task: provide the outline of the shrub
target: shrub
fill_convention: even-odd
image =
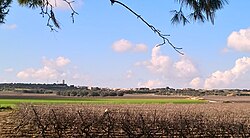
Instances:
[[[124,96],[124,92],[118,91],[117,94],[117,96]]]
[[[100,92],[98,91],[90,91],[88,94],[88,96],[100,96]]]

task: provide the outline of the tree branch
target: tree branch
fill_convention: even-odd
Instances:
[[[72,12],[71,15],[72,21],[74,24],[74,17],[75,13],[77,15],[79,15],[74,9],[72,6],[72,2],[73,3],[76,1],[72,1],[62,0],[67,3]]]
[[[43,3],[42,7],[41,5],[41,11],[40,15],[41,13],[44,18],[45,14],[48,18],[47,22],[47,26],[50,27],[51,31],[56,31],[57,33],[57,31],[54,27],[54,26],[59,29],[60,29],[60,27],[59,23],[56,18],[53,10],[55,6],[52,5],[49,1],[50,0],[45,0]],[[73,2],[74,4],[74,1],[62,0],[67,3],[72,12],[71,15],[72,21],[74,24],[75,19],[74,21],[74,15],[79,15],[74,9],[72,5]],[[51,20],[52,21],[54,25],[51,24]]]
[[[54,14],[53,9],[54,8],[52,4],[47,0],[46,0],[41,7],[41,11],[40,15],[41,13],[43,17],[46,16],[48,17],[47,24],[47,26],[52,30],[50,31],[54,31],[58,32],[57,31],[54,27],[55,26],[51,25],[51,19],[53,23],[57,28],[61,29],[60,28],[60,26],[57,20],[56,19],[56,18]]]
[[[182,55],[185,54],[180,51],[182,48],[177,47],[173,45],[169,39],[166,37],[171,35],[166,35],[161,33],[161,31],[157,29],[152,25],[148,23],[145,19],[141,17],[142,16],[138,14],[133,10],[123,3],[119,1],[115,0],[110,0],[111,4],[114,5],[112,4],[116,3],[122,6],[128,10],[133,14],[144,23],[155,33],[161,38],[162,38],[163,42],[159,44],[156,45],[156,47],[164,45],[167,43],[177,52]]]

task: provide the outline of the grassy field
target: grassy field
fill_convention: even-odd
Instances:
[[[176,104],[188,104],[199,103],[203,103],[207,102],[203,100],[181,99],[167,99],[169,98],[163,99],[153,99],[155,98],[149,99],[144,99],[140,98],[136,99],[124,98],[86,98],[78,98],[74,99],[72,98],[66,99],[68,98],[65,98],[61,99],[0,99],[0,107],[4,107],[9,106],[13,107],[18,104],[24,103],[41,104],[165,104],[169,103]]]

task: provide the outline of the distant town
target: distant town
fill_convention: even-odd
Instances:
[[[47,94],[54,94],[64,96],[77,96],[81,97],[88,96],[122,96],[125,94],[150,94],[159,95],[180,96],[204,96],[208,95],[229,96],[250,96],[250,90],[248,89],[214,89],[210,90],[202,89],[194,89],[190,88],[176,89],[168,87],[160,88],[152,88],[152,89],[144,87],[140,88],[121,89],[113,88],[106,88],[87,86],[81,86],[67,85],[64,80],[62,83],[45,84],[25,83],[1,83],[0,86],[0,92],[9,92],[26,93]]]

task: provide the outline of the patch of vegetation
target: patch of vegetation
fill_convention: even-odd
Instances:
[[[126,90],[118,89],[114,90],[114,89],[107,88],[93,87],[81,86],[77,86],[77,87],[73,85],[68,86],[67,84],[35,84],[15,83],[2,83],[4,84],[0,84],[0,92],[12,92],[23,93],[42,94],[55,94],[61,96],[83,97],[97,97],[99,96],[104,97],[111,96],[115,97],[118,96],[122,96],[125,94],[151,94],[160,95],[181,96],[205,96],[209,95],[222,96],[250,96],[250,90],[246,89],[222,89],[224,90],[216,89],[211,90],[201,89],[193,89],[189,88],[179,89],[169,88],[171,87],[159,88],[152,89],[146,88],[138,88]]]
[[[203,103],[207,102],[204,100],[200,100],[184,99],[142,99],[138,99],[120,98],[64,98],[62,99],[0,99],[0,105],[10,105],[12,106],[18,104],[24,103],[41,104],[166,104],[170,103],[177,104],[188,104],[199,103]]]
[[[1,105],[0,103],[0,113],[1,111],[12,110],[14,105]]]

